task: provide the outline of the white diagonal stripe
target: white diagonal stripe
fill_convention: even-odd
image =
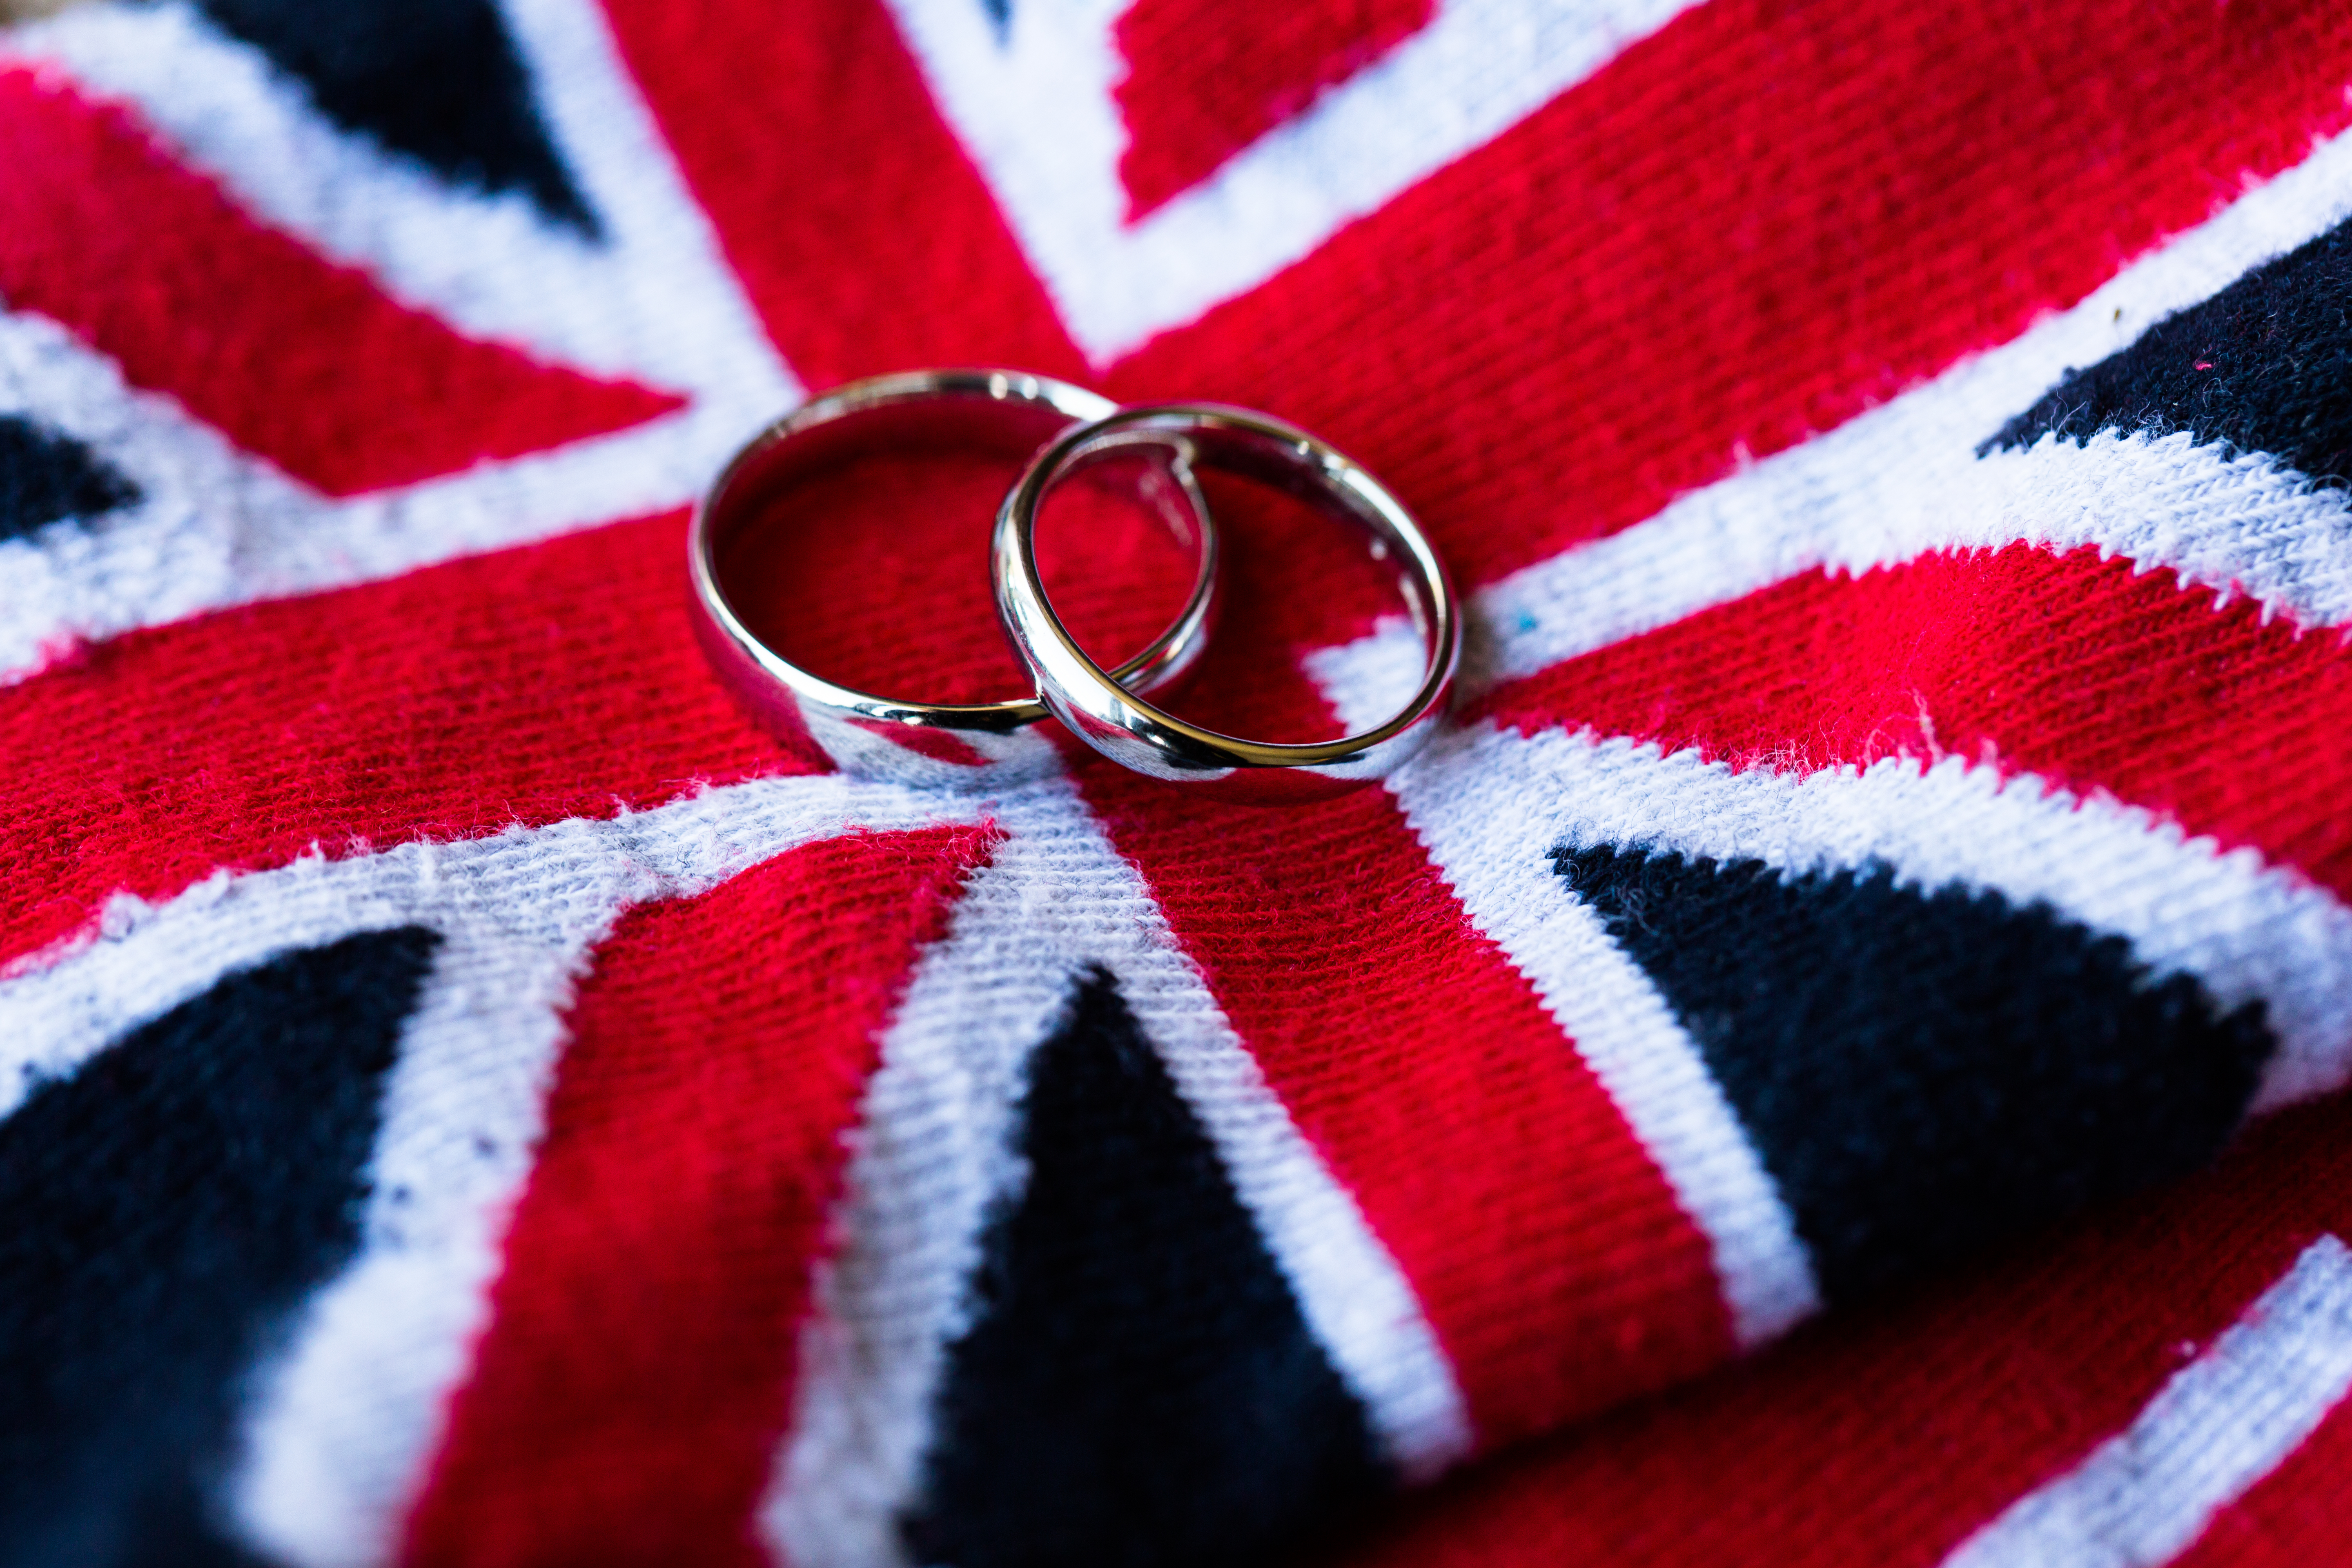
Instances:
[[[1685,1211],[1708,1240],[1717,1279],[1739,1343],[1752,1346],[1775,1337],[1821,1307],[1819,1288],[1790,1211],[1698,1050],[1647,975],[1609,936],[1598,913],[1569,891],[1552,868],[1550,850],[1576,832],[1578,814],[1590,804],[1555,780],[1545,754],[1509,737],[1452,739],[1393,782],[1404,816],[1478,930],[1497,944],[1531,985],[1652,1157]]]
[[[312,109],[301,84],[278,71],[261,51],[219,31],[185,0],[150,5],[88,5],[0,36],[0,56],[53,64],[99,93],[125,100],[265,223],[297,233],[330,258],[368,270],[395,299],[434,312],[473,336],[525,343],[543,355],[607,376],[627,376],[728,405],[746,430],[797,397],[613,46],[600,11],[581,0],[512,0],[506,9],[544,125],[604,231],[593,242],[546,219],[521,192],[488,195],[456,186],[362,135],[347,134]]]
[[[2276,1045],[2251,1108],[2255,1113],[2327,1091],[2352,1079],[2352,910],[2294,870],[2268,866],[2252,849],[2224,850],[2144,811],[1948,758],[1930,766],[1901,759],[1801,775],[1746,770],[1629,740],[1554,731],[1529,736],[1484,724],[1447,736],[1392,783],[1409,821],[1476,923],[1535,984],[1715,1247],[1718,1273],[1744,1339],[1767,1338],[1813,1305],[1811,1274],[1778,1195],[1698,1054],[1646,980],[1551,872],[1549,850],[1610,845],[1726,861],[1754,858],[1789,874],[1886,867],[1904,886],[1984,889],[2126,940],[2154,975],[2191,974],[2224,1011],[2261,1003]]]
[[[2305,626],[2352,622],[2352,513],[2340,491],[2318,491],[2271,458],[2194,447],[2190,437],[2105,434],[2080,447],[2047,438],[2031,448],[1976,456],[1976,448],[2074,367],[2089,366],[2128,346],[2158,320],[2208,298],[2250,270],[2352,219],[2352,132],[2318,143],[2305,161],[2125,269],[2074,307],[1843,426],[1679,498],[1651,518],[1610,537],[1576,546],[1478,589],[1472,616],[1478,683],[1522,677],[1816,569],[1859,573],[1936,551],[2031,542],[2063,551],[2088,545],[2232,596],[2242,593]],[[1318,677],[1359,712],[1377,708],[1410,635],[1399,623],[1310,660]]]
[[[0,1116],[41,1080],[64,1076],[134,1026],[204,993],[226,973],[359,931],[422,923],[444,938],[385,1089],[360,1253],[348,1270],[309,1300],[282,1355],[257,1378],[236,1497],[246,1531],[279,1558],[310,1564],[387,1562],[481,1321],[505,1216],[527,1173],[571,990],[594,943],[629,905],[690,894],[797,845],[858,828],[910,828],[971,813],[968,805],[896,788],[818,778],[761,781],[714,790],[659,809],[336,860],[310,858],[267,873],[220,874],[157,906],[122,896],[108,908],[98,937],[0,983]]]
[[[514,0],[509,20],[535,74],[544,118],[607,232],[595,245],[544,222],[520,195],[485,197],[448,186],[325,122],[257,51],[220,35],[185,3],[152,6],[91,5],[0,35],[0,56],[58,67],[99,91],[125,96],[264,220],[291,229],[331,258],[366,268],[394,297],[433,311],[478,337],[520,342],[562,362],[690,394],[688,407],[635,426],[384,491],[331,500],[230,443],[164,395],[127,387],[117,366],[50,321],[24,313],[0,315],[0,412],[20,412],[85,442],[142,488],[143,504],[87,523],[63,522],[0,544],[0,682],[31,675],[71,646],[223,607],[394,576],[425,564],[688,505],[739,442],[801,395],[765,336],[613,48],[600,13],[583,0]]]
[[[1943,1568],[2158,1568],[2189,1549],[2221,1510],[2241,1498],[2290,1456],[2352,1390],[2352,1250],[2330,1234],[2309,1246],[2294,1265],[2198,1358],[2173,1376],[2126,1428],[2068,1471],[2018,1500],[1946,1558]]]
[[[2079,797],[2030,775],[2009,776],[1951,756],[1931,764],[1899,758],[1801,775],[1704,761],[1696,751],[1663,755],[1654,744],[1553,731],[1529,737],[1482,724],[1444,743],[1400,781],[1401,796],[1459,813],[1475,798],[1494,811],[1538,812],[1551,844],[1632,846],[1724,861],[1754,858],[1790,874],[1887,866],[1901,884],[1927,889],[1955,885],[1997,892],[2017,906],[2039,904],[2095,931],[2123,936],[2154,975],[2192,974],[2224,1011],[2260,1002],[2277,1046],[2252,1109],[2262,1111],[2339,1087],[2352,1077],[2352,910],[2294,869],[2269,865],[2252,848],[2223,849],[2149,812],[2100,796]]]
[[[1688,7],[1691,0],[1441,0],[1431,24],[1141,221],[1129,226],[1118,165],[1128,139],[1112,90],[1126,70],[1111,30],[1129,0],[1076,0],[1014,5],[1008,36],[1000,42],[983,7],[968,0],[891,0],[939,100],[982,170],[1076,342],[1098,365],[1257,285],[1313,250],[1336,230],[1506,131]]]
[[[2298,497],[2260,461],[2179,470],[2187,443],[2106,442],[2109,468],[2069,468],[2077,454],[2042,450],[1976,458],[1975,449],[2073,368],[2090,365],[2129,345],[2158,320],[2210,297],[2246,272],[2352,218],[2352,132],[2321,142],[2305,161],[2121,272],[2074,307],[1844,426],[1683,498],[1636,528],[1517,573],[1481,592],[1480,607],[1497,641],[1496,676],[1521,676],[1818,567],[1859,571],[1940,548],[2030,540],[2062,547],[2092,543],[2225,592],[2241,589],[2305,623],[2332,624],[2352,616],[2352,534],[2336,497]]]
[[[996,802],[991,817],[1012,835],[968,884],[947,936],[920,963],[869,1086],[845,1186],[841,1252],[820,1269],[816,1311],[803,1333],[798,1407],[761,1513],[770,1543],[801,1568],[867,1568],[901,1560],[895,1522],[917,1487],[945,1348],[968,1326],[967,1290],[988,1205],[1024,1179],[1009,1138],[1028,1055],[1050,1034],[1078,977],[1097,963],[1115,974],[1122,996],[1208,1135],[1305,1317],[1391,1459],[1410,1476],[1425,1476],[1468,1451],[1471,1427],[1451,1366],[1400,1269],[1270,1089],[1134,868],[1122,859],[1066,780],[1053,780]]]
[[[17,414],[81,442],[142,489],[140,504],[94,520],[60,521],[0,544],[0,685],[26,679],[80,640],[98,640],[225,607],[393,577],[422,566],[687,505],[743,434],[724,406],[690,408],[631,428],[390,490],[331,500],[235,447],[166,396],[125,386],[115,366],[47,320],[0,312],[0,414]]]

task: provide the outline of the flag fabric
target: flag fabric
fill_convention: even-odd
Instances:
[[[26,6],[0,35],[0,1563],[1038,1564],[1065,1563],[2248,1564],[2334,1560],[2352,1527],[2352,16],[2324,0],[1992,0],[1965,7],[1733,0],[172,0]],[[703,665],[687,611],[685,510],[736,444],[810,394],[863,374],[939,364],[1013,365],[1139,400],[1233,401],[1302,423],[1366,462],[1425,520],[1472,607],[1465,689],[1447,732],[1385,787],[1295,810],[1211,806],[1074,748],[1054,777],[992,795],[817,773],[755,729]],[[1007,475],[869,463],[832,484],[762,612],[827,674],[949,701],[1018,689],[989,604],[984,530]],[[1376,722],[1420,652],[1376,575],[1320,527],[1225,487],[1226,606],[1186,710],[1239,733],[1293,738]],[[1108,633],[1146,637],[1167,561],[1106,546],[1076,595]]]

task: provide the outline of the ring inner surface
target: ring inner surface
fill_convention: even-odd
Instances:
[[[1410,701],[1423,677],[1428,658],[1428,616],[1419,583],[1384,540],[1378,519],[1301,464],[1290,451],[1245,431],[1187,428],[1181,437],[1195,452],[1192,470],[1216,517],[1224,567],[1218,629],[1192,675],[1175,695],[1152,695],[1151,705],[1186,722],[1224,737],[1276,744],[1308,744],[1339,740],[1366,726],[1349,721],[1369,705],[1384,718]],[[1350,692],[1344,712],[1317,676],[1331,663],[1316,656],[1387,626],[1412,643],[1370,691]],[[1052,611],[1069,627],[1069,606],[1043,565],[1050,520],[1065,495],[1117,456],[1115,446],[1089,441],[1072,453],[1037,508],[1041,576]],[[1072,628],[1073,638],[1093,661],[1108,668],[1099,651]],[[1401,610],[1411,620],[1408,628],[1394,626]]]
[[[916,705],[972,705],[1026,700],[1034,688],[998,627],[988,581],[988,529],[999,502],[1034,450],[1072,422],[1049,405],[972,397],[911,401],[852,411],[753,451],[734,473],[712,533],[712,565],[720,588],[745,628],[790,663],[838,686]],[[1074,623],[1121,662],[1148,647],[1182,610],[1194,584],[1199,541],[1192,504],[1160,457],[1104,464],[1097,483],[1076,487],[1087,521],[1048,566],[1073,605]]]

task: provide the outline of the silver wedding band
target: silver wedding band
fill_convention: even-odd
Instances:
[[[1410,510],[1369,471],[1313,435],[1266,415],[1213,404],[1177,404],[1124,408],[1064,382],[1006,371],[951,369],[873,377],[819,397],[762,432],[727,466],[695,512],[688,535],[697,631],[715,668],[770,731],[812,760],[852,774],[921,785],[992,788],[1033,777],[1057,765],[1054,746],[1030,728],[1049,712],[1095,750],[1134,771],[1223,800],[1268,804],[1319,798],[1379,781],[1406,763],[1436,731],[1450,701],[1463,637],[1460,605],[1443,561]],[[830,682],[785,658],[750,630],[721,582],[727,548],[755,519],[772,519],[800,479],[877,441],[891,450],[978,439],[1034,451],[999,510],[988,555],[1001,623],[1035,682],[1034,695],[986,704],[939,704],[885,698]],[[1419,685],[1386,721],[1354,735],[1318,742],[1265,742],[1227,735],[1187,722],[1145,699],[1184,675],[1202,651],[1213,623],[1221,546],[1194,468],[1222,469],[1279,489],[1362,531],[1373,557],[1395,566],[1406,608],[1426,650]],[[1198,566],[1187,602],[1168,627],[1133,659],[1107,670],[1082,648],[1055,611],[1039,570],[1035,537],[1040,509],[1055,488],[1115,458],[1136,453],[1150,458],[1140,493],[1195,550]]]
[[[1049,711],[1034,694],[980,705],[935,703],[881,696],[832,682],[783,657],[749,628],[720,571],[730,546],[751,525],[822,527],[824,519],[800,517],[788,502],[800,481],[859,451],[999,446],[1017,463],[1060,430],[1114,414],[1117,405],[1096,394],[1051,378],[1003,370],[951,368],[888,374],[858,381],[817,397],[761,432],[723,469],[694,512],[688,540],[696,631],[713,666],[761,725],[805,760],[857,776],[931,787],[991,788],[1038,775],[1058,765],[1052,744],[1030,730]],[[1197,568],[1188,598],[1168,627],[1111,676],[1141,690],[1158,689],[1183,675],[1203,649],[1213,616],[1219,541],[1205,501],[1187,468],[1170,466],[1164,493],[1147,497],[1196,552]],[[973,561],[978,570],[984,547],[976,518]]]
[[[1137,772],[1228,800],[1269,805],[1319,798],[1378,781],[1399,767],[1428,742],[1446,710],[1461,651],[1461,618],[1448,573],[1414,517],[1376,478],[1329,445],[1280,419],[1234,407],[1201,404],[1129,407],[1066,432],[1040,451],[1007,497],[996,522],[991,562],[1000,616],[1019,653],[1036,679],[1042,700],[1074,733],[1101,753]],[[1039,573],[1034,538],[1039,508],[1053,489],[1108,456],[1150,444],[1165,444],[1176,467],[1221,468],[1272,486],[1365,531],[1375,557],[1398,565],[1406,605],[1427,651],[1418,689],[1387,721],[1360,733],[1317,743],[1275,743],[1228,736],[1184,721],[1126,689],[1087,654],[1055,615]]]

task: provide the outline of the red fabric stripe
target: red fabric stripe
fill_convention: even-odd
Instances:
[[[1614,1106],[1505,955],[1474,929],[1384,792],[1367,792],[1308,808],[1205,810],[1181,791],[1092,760],[1080,771],[1084,789],[1120,849],[1142,870],[1179,936],[1274,1088],[1403,1268],[1454,1363],[1482,1442],[1501,1442],[1661,1385],[1722,1359],[1731,1342],[1706,1246]],[[1202,663],[1194,718],[1239,734],[1292,738],[1336,732],[1330,715],[1297,669],[1298,649],[1321,642],[1317,625],[1352,624],[1381,602],[1369,567],[1328,521],[1255,506],[1248,493],[1212,480],[1212,498],[1226,533],[1229,571],[1223,627]]]
[[[1270,8],[1247,0],[1140,0],[1117,23],[1116,37],[1129,71],[1115,91],[1131,140],[1118,167],[1129,198],[1129,217],[1139,218],[1210,174],[1260,136],[1305,110],[1320,92],[1348,78],[1430,22],[1434,0],[1312,0]]]
[[[2080,793],[2099,789],[2300,868],[2345,897],[2352,894],[2352,661],[2336,633],[2302,633],[2243,598],[2218,610],[2211,593],[2087,548],[2061,556],[2021,543],[2000,551],[1934,554],[1853,579],[1811,574],[1497,689],[1468,713],[1529,730],[1588,725],[1750,765],[1815,769],[1888,756],[1957,755],[2035,773]]]
[[[1142,349],[1111,377],[1122,397],[1213,397],[1269,408],[1317,430],[1371,465],[1423,513],[1465,580],[1484,581],[1649,515],[1672,496],[1832,426],[2087,293],[2136,254],[2303,155],[2312,136],[2352,121],[2352,11],[2329,0],[2003,0],[1966,7],[1873,0],[1832,7],[1711,0],[1628,50],[1591,80],[1347,230],[1266,285]]]
[[[430,1564],[766,1563],[751,1527],[790,1407],[795,1335],[860,1093],[917,948],[940,935],[961,879],[986,857],[984,831],[956,828],[824,841],[780,857],[696,900],[644,907],[624,917],[582,991],[548,1110],[548,1131],[508,1238],[489,1327],[408,1531],[405,1559]]]
[[[976,172],[943,121],[879,0],[805,0],[782,6],[731,0],[609,0],[607,7],[625,54],[772,338],[799,375],[813,386],[926,364],[1007,364],[1084,379],[1087,371]]]
[[[620,525],[310,598],[258,605],[126,636],[0,694],[0,960],[85,929],[116,889],[160,900],[222,868],[283,865],[314,844],[333,855],[421,837],[450,837],[662,803],[704,782],[802,770],[751,729],[709,672],[686,621],[681,517]]]
[[[2165,1383],[2287,1269],[2319,1233],[2352,1234],[2352,1110],[2340,1100],[2271,1120],[2192,1185],[2084,1224],[2002,1263],[1881,1306],[1836,1314],[1746,1367],[1496,1461],[1411,1502],[1339,1559],[1354,1568],[1546,1568],[1567,1563],[1737,1568],[1928,1568],[1986,1521],[2126,1426]],[[2339,1493],[2306,1496],[2305,1526],[2343,1530]],[[2333,1561],[2326,1550],[2281,1562]]]
[[[392,301],[367,278],[244,216],[214,184],[173,162],[125,109],[92,103],[50,79],[20,68],[0,70],[0,295],[12,307],[50,316],[117,362],[132,385],[169,393],[241,447],[337,496],[400,485],[629,426],[678,405],[676,396],[545,365],[508,346],[465,339],[434,318]]]

